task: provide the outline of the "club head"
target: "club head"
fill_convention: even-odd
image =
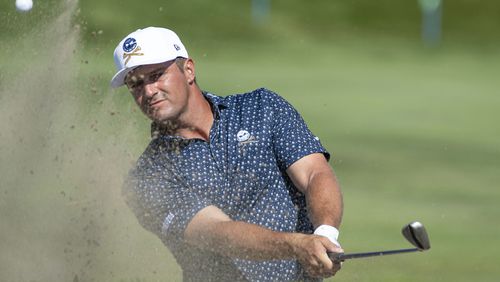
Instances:
[[[404,227],[403,226],[402,232],[403,236],[413,245],[419,249],[421,251],[427,250],[430,249],[430,244],[429,239],[427,233],[423,224],[417,221],[410,223]]]

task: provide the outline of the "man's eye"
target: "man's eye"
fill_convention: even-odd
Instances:
[[[143,87],[141,86],[145,83],[144,82],[143,80],[137,80],[135,81],[130,84],[130,88],[135,89],[141,87]]]
[[[158,73],[151,74],[149,78],[150,81],[152,82],[156,82],[163,74],[163,72],[156,72]]]
[[[133,76],[129,78],[126,84],[131,89],[135,89],[142,86],[144,84],[144,80],[140,77],[136,76]]]
[[[132,81],[128,81],[127,84],[128,88],[133,89],[135,89],[142,86],[143,85],[143,81],[141,80],[136,80]]]

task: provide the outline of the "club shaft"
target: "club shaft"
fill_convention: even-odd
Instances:
[[[417,248],[413,248],[409,249],[401,249],[397,250],[381,251],[374,252],[356,253],[344,254],[346,253],[338,254],[330,254],[330,258],[333,260],[342,261],[349,259],[361,258],[368,257],[378,256],[389,255],[404,253],[419,251],[419,249]]]

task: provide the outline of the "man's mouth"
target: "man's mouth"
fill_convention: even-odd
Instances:
[[[165,101],[164,99],[158,99],[160,100],[152,101],[153,102],[149,103],[149,107],[154,107],[159,104]]]

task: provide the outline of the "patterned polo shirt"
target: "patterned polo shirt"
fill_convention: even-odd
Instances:
[[[201,250],[186,244],[183,240],[183,232],[190,221],[198,211],[210,205],[218,207],[233,220],[255,224],[275,231],[312,233],[313,227],[307,216],[305,197],[293,184],[285,171],[294,162],[307,155],[314,153],[323,153],[328,160],[329,155],[314,135],[310,131],[298,112],[285,100],[269,90],[263,88],[247,93],[221,97],[205,92],[204,97],[210,102],[214,116],[214,122],[210,131],[209,142],[201,139],[189,139],[162,134],[153,139],[137,163],[124,187],[125,198],[143,227],[155,233],[170,250],[183,270],[184,281],[284,281],[307,280],[306,274],[296,260],[280,260],[258,261],[228,258],[206,250]]]

